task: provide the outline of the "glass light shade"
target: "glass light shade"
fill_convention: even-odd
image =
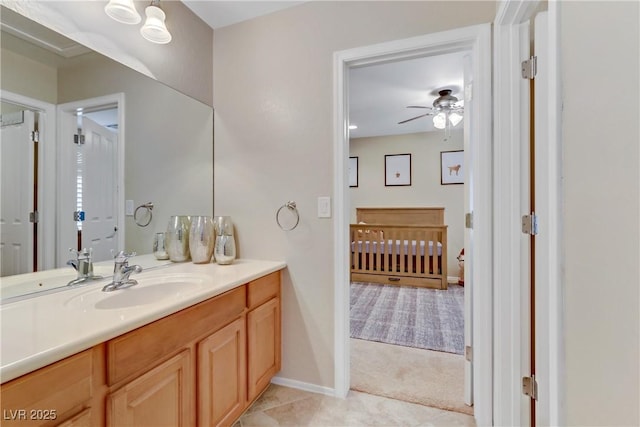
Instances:
[[[165,14],[159,7],[153,6],[149,6],[145,8],[146,20],[140,31],[141,35],[150,42],[161,44],[168,44],[172,39],[172,37],[165,25]]]
[[[106,14],[113,19],[119,22],[127,24],[137,24],[141,22],[141,16],[137,11],[132,0],[110,0],[104,9]]]
[[[450,114],[449,115],[449,119],[450,121],[453,126],[457,126],[461,121],[463,117],[459,114],[454,112]]]
[[[439,129],[443,129],[446,127],[446,123],[447,117],[445,113],[444,112],[440,112],[433,117],[433,123],[435,128]]]

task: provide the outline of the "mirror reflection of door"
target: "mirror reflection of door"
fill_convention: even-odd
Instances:
[[[35,131],[36,115],[33,111],[25,110],[11,104],[3,102],[2,111],[0,144],[1,180],[0,222],[1,260],[0,275],[5,276],[32,272],[37,264],[36,247],[34,240],[36,223],[30,221],[30,214],[36,210],[37,186],[35,171],[37,170],[37,147],[31,133]]]
[[[73,184],[70,196],[75,203],[66,207],[67,211],[62,213],[74,223],[73,229],[76,234],[74,249],[92,248],[94,262],[112,259],[112,251],[117,251],[118,215],[118,186],[117,181],[118,135],[117,108],[107,106],[88,110],[78,109],[74,112],[65,112],[61,118],[67,123],[62,128],[76,133],[62,136],[65,141],[74,141],[73,164],[74,173],[70,174]]]

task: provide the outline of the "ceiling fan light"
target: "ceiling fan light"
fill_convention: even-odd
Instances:
[[[445,113],[441,112],[440,112],[433,117],[433,123],[435,128],[440,129],[444,129],[446,126],[446,122],[447,118]]]
[[[449,114],[449,119],[451,123],[454,127],[458,125],[462,120],[463,116],[455,112]]]
[[[151,6],[146,7],[145,12],[146,16],[146,20],[140,31],[141,35],[150,42],[161,44],[167,44],[173,39],[166,27],[165,22],[166,15],[159,7],[151,5]]]
[[[141,22],[141,16],[137,11],[133,2],[133,0],[110,0],[104,9],[106,14],[113,19],[119,22],[127,24],[137,24]]]

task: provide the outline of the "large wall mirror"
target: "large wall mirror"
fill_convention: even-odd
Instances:
[[[64,267],[71,256],[69,249],[92,247],[95,261],[111,259],[111,249],[151,253],[154,233],[165,230],[171,215],[213,215],[213,109],[208,106],[104,56],[90,50],[0,5],[1,30],[1,73],[0,88],[2,92],[1,148],[2,198],[1,205],[2,277],[30,272]],[[132,214],[139,207],[150,203],[154,208],[139,208],[135,221]],[[76,274],[69,266],[69,277]]]

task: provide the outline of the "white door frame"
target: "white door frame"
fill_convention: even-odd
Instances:
[[[335,205],[334,238],[335,246],[334,265],[335,375],[334,379],[335,395],[345,397],[350,387],[349,368],[349,257],[348,248],[349,208],[347,167],[348,151],[348,69],[354,66],[469,50],[473,66],[473,79],[474,83],[472,99],[476,116],[467,118],[471,121],[471,143],[474,151],[471,181],[474,185],[472,198],[475,243],[472,258],[474,264],[472,282],[476,284],[473,301],[473,332],[475,348],[473,352],[475,415],[478,425],[492,424],[493,375],[492,334],[492,174],[491,83],[491,27],[489,23],[337,52],[334,55],[334,188]]]
[[[40,139],[39,148],[39,157],[38,174],[39,178],[38,188],[39,223],[38,232],[38,270],[50,269],[55,267],[55,246],[56,226],[55,217],[56,195],[55,177],[56,165],[56,130],[56,105],[5,90],[0,90],[0,99],[16,104],[40,113],[38,121]]]
[[[529,126],[528,112],[529,108],[528,82],[521,77],[520,62],[530,56],[529,21],[534,18],[540,4],[538,0],[500,1],[494,25],[494,192],[495,196],[494,209],[496,227],[494,237],[494,272],[495,284],[494,303],[495,347],[495,372],[494,405],[494,425],[522,425],[528,423],[529,401],[521,393],[521,377],[529,374],[529,301],[528,286],[529,276],[528,243],[521,232],[521,216],[527,212],[522,207],[528,206],[529,180],[528,150]],[[559,247],[560,231],[560,116],[558,2],[548,2],[548,37],[545,44],[547,60],[545,66],[547,99],[543,114],[536,115],[547,122],[547,132],[543,135],[536,132],[536,180],[543,179],[544,185],[536,184],[536,209],[542,231],[536,239],[536,253],[546,256],[536,256],[536,319],[545,318],[544,329],[536,328],[536,374],[540,399],[536,409],[538,425],[563,425],[562,404],[562,382],[561,295],[559,274],[561,262]]]
[[[58,123],[57,129],[58,151],[58,164],[57,187],[59,202],[57,210],[57,229],[58,235],[56,264],[61,268],[70,257],[67,249],[77,247],[73,227],[73,223],[69,221],[70,212],[68,207],[70,198],[75,201],[75,169],[73,165],[73,142],[65,139],[67,132],[63,123]],[[118,113],[117,165],[118,169],[117,180],[117,211],[118,231],[116,238],[118,248],[124,248],[125,228],[124,195],[125,147],[125,96],[123,92],[99,97],[62,104],[58,105],[57,110],[59,118],[63,118],[63,113],[75,112],[79,108],[94,108],[112,104],[117,105]]]

